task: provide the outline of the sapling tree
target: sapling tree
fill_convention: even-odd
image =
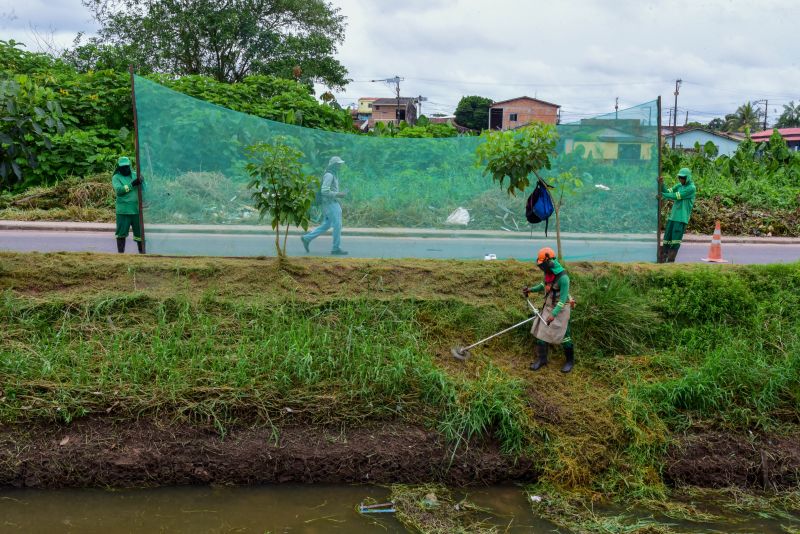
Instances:
[[[517,192],[523,193],[531,184],[532,177],[543,181],[540,173],[551,169],[551,157],[555,156],[555,151],[558,135],[553,125],[536,122],[516,130],[498,131],[485,131],[481,136],[483,142],[476,148],[477,164],[484,167],[484,175],[490,174],[493,180],[499,183],[501,187],[505,187],[509,196],[516,196]],[[560,211],[564,196],[573,193],[583,185],[574,172],[569,171],[548,177],[547,183],[555,193],[554,205],[556,220],[557,245],[559,260],[562,256],[560,224]],[[504,185],[508,177],[508,186]]]
[[[245,167],[252,181],[247,185],[252,191],[252,197],[262,220],[269,215],[271,222],[271,226],[275,233],[275,244],[278,257],[282,259],[286,257],[286,244],[289,226],[294,225],[307,230],[310,222],[309,212],[319,186],[318,178],[303,172],[301,160],[304,154],[299,150],[284,143],[279,137],[272,143],[259,143],[249,146],[246,151],[249,161]],[[281,226],[285,227],[282,247],[280,240]]]

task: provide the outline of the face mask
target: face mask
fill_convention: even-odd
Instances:
[[[130,176],[131,174],[131,170],[130,166],[123,166],[119,168],[119,172],[124,176]]]
[[[553,261],[551,260],[547,260],[537,266],[544,272],[546,272],[551,271],[554,266]]]

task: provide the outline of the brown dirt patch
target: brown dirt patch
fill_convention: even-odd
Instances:
[[[733,486],[744,487],[763,487],[765,470],[768,489],[796,489],[800,484],[800,435],[775,437],[765,436],[754,436],[749,439],[744,436],[718,432],[709,432],[684,437],[668,450],[665,477],[668,482],[677,485],[690,485],[714,488]]]
[[[249,428],[233,430],[224,438],[208,429],[153,420],[123,423],[95,417],[63,426],[49,425],[0,428],[0,487],[56,488],[73,487],[145,487],[194,484],[257,484],[291,482],[314,483],[347,483],[360,482],[383,483],[418,483],[435,481],[454,485],[489,484],[511,481],[534,481],[538,476],[531,460],[515,460],[501,454],[495,443],[474,444],[454,456],[437,433],[411,426],[395,425],[344,430],[314,427],[288,427],[275,432],[268,428]]]

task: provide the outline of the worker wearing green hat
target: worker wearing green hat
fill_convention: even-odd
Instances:
[[[664,237],[659,255],[660,262],[674,262],[682,242],[682,238],[691,215],[696,195],[696,187],[692,180],[692,174],[690,168],[681,168],[678,173],[679,183],[669,189],[662,182],[661,193],[663,198],[674,202],[666,225]]]
[[[117,167],[112,178],[112,184],[116,197],[116,233],[117,249],[119,253],[123,253],[125,249],[125,243],[131,228],[133,229],[133,238],[137,245],[139,253],[143,253],[142,233],[139,215],[139,206],[138,189],[142,183],[131,168],[131,163],[128,157],[123,156],[118,159]]]

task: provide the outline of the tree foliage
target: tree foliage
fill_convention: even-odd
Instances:
[[[796,104],[792,101],[787,104],[783,105],[783,111],[776,122],[775,127],[780,128],[800,127],[800,103]]]
[[[402,120],[399,126],[391,122],[377,122],[371,134],[375,136],[382,137],[415,138],[440,138],[455,137],[459,135],[458,131],[451,123],[432,123],[423,115],[413,127]]]
[[[753,106],[750,101],[738,107],[734,113],[726,115],[724,131],[735,132],[756,131],[760,130],[760,123],[762,114],[760,110]]]
[[[485,131],[481,136],[482,143],[476,148],[477,164],[484,168],[484,175],[489,174],[503,188],[505,179],[510,179],[506,189],[508,194],[514,196],[518,192],[523,193],[530,184],[531,175],[538,175],[539,171],[551,168],[550,158],[554,156],[558,135],[554,126],[539,122],[534,122],[522,128],[503,131]]]
[[[38,164],[36,145],[40,142],[48,151],[52,146],[49,133],[61,133],[64,129],[61,119],[61,110],[52,91],[39,86],[26,76],[22,75],[0,81],[0,110],[2,117],[0,124],[0,190],[5,189],[12,183],[23,179],[23,165],[34,169]]]
[[[456,121],[459,125],[472,129],[481,131],[488,128],[489,108],[493,101],[489,98],[474,95],[472,96],[466,96],[462,97],[457,106],[455,113]]]
[[[82,49],[76,53],[80,61],[84,57],[97,58],[108,65],[107,53],[119,53],[132,60],[144,71],[160,72],[181,75],[205,75],[220,81],[237,82],[252,74],[267,74],[290,78],[295,65],[301,67],[303,80],[310,83],[321,82],[330,87],[342,87],[347,83],[346,70],[333,56],[344,37],[344,17],[339,10],[324,0],[82,0],[100,24],[99,38],[88,43],[93,49]]]
[[[28,52],[20,42],[0,40],[0,79],[20,78],[25,81],[14,96],[6,93],[4,103],[13,97],[20,117],[37,118],[36,108],[47,110],[46,99],[58,106],[58,117],[64,129],[48,129],[46,122],[41,124],[43,136],[34,130],[24,136],[27,154],[18,153],[6,162],[15,180],[4,180],[0,187],[20,189],[30,186],[49,184],[69,176],[84,176],[112,171],[114,163],[121,154],[131,153],[133,123],[128,69],[95,70],[79,68],[79,59]],[[152,73],[151,78],[179,92],[225,107],[267,119],[325,130],[352,131],[352,121],[348,113],[336,107],[335,102],[322,104],[316,100],[308,86],[297,81],[266,76],[249,76],[234,85],[203,76],[177,76]],[[4,131],[11,127],[8,119],[2,126]],[[21,181],[16,172],[17,166],[22,175]]]
[[[301,161],[304,155],[301,151],[286,144],[280,139],[270,143],[258,143],[247,148],[249,163],[245,166],[251,180],[247,187],[252,190],[252,198],[262,220],[269,215],[272,228],[275,232],[275,244],[277,255],[283,259],[286,255],[286,241],[289,225],[293,224],[307,230],[310,222],[309,213],[319,185],[318,179],[303,172]],[[285,227],[283,246],[280,241],[281,226]]]

